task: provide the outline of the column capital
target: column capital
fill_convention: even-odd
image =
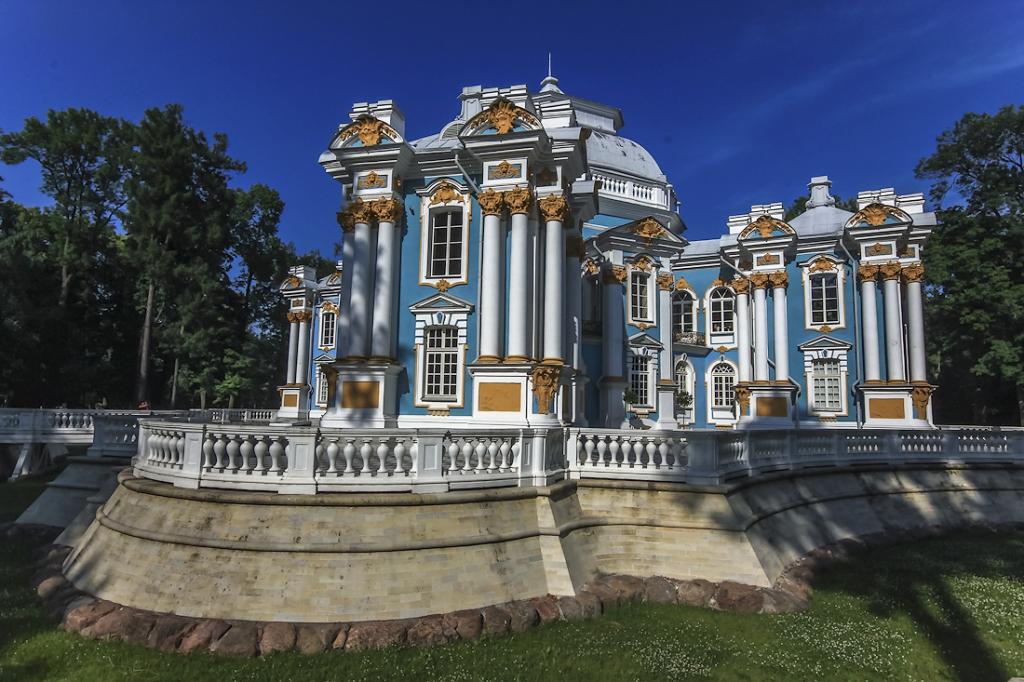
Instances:
[[[730,285],[738,295],[749,295],[750,285],[751,287],[751,281],[745,278],[737,277],[732,281]]]
[[[484,215],[495,215],[500,216],[505,205],[504,197],[502,193],[495,192],[493,189],[488,189],[482,193],[478,193],[477,198],[479,204]]]
[[[564,221],[568,214],[569,208],[567,203],[564,197],[560,195],[549,195],[538,201],[538,205],[542,218],[546,221]]]
[[[879,273],[879,266],[875,265],[861,265],[858,269],[858,275],[862,281],[874,281]]]
[[[767,289],[770,282],[768,274],[759,273],[757,274],[751,275],[750,280],[751,284],[757,289]]]
[[[401,200],[393,198],[385,198],[376,200],[370,203],[373,212],[378,221],[383,222],[391,222],[397,225],[403,213],[404,207]]]
[[[788,283],[788,275],[785,270],[769,273],[768,277],[773,288],[785,288]]]
[[[509,209],[510,214],[528,214],[532,201],[532,197],[528,188],[516,188],[502,193],[505,206]]]
[[[339,214],[341,217],[340,221],[344,230],[349,232],[357,223],[370,224],[374,217],[373,202],[364,202],[358,198],[356,201],[350,204]]]
[[[625,282],[627,274],[625,266],[614,265],[604,270],[602,280],[604,284],[620,284]]]
[[[661,291],[672,291],[674,284],[674,279],[671,273],[660,273],[657,277],[657,283]]]
[[[336,213],[336,219],[343,232],[352,232],[354,229],[355,221],[350,211],[346,210],[340,211]]]
[[[287,313],[287,319],[289,323],[298,323],[305,322],[310,320],[312,316],[311,312],[307,311],[300,311],[298,312],[291,312]]]
[[[922,282],[924,274],[924,266],[920,263],[915,263],[902,267],[902,273],[907,283],[918,283]]]
[[[894,261],[879,266],[879,271],[882,275],[882,279],[886,281],[891,280],[898,280],[903,270],[902,266],[898,262]]]

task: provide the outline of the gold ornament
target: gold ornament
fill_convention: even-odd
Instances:
[[[478,194],[477,199],[484,215],[500,215],[504,205],[504,200],[503,195],[488,188],[485,192]]]
[[[308,311],[301,311],[297,312],[291,312],[287,313],[287,321],[290,323],[299,323],[307,321],[311,319],[311,313]]]
[[[359,179],[358,184],[359,189],[365,189],[384,188],[387,184],[387,175],[380,175],[374,171],[372,171]]]
[[[914,409],[915,415],[918,419],[927,419],[927,408],[933,388],[929,385],[925,384],[915,384],[911,393],[911,397]]]
[[[767,289],[769,282],[769,276],[763,273],[759,273],[751,276],[750,281],[755,288],[762,289]]]
[[[601,269],[599,264],[594,260],[589,258],[584,261],[582,266],[585,273],[589,276],[593,276],[599,274]]]
[[[785,288],[788,283],[788,275],[786,271],[776,271],[778,272],[773,272],[768,275],[769,280],[774,288]]]
[[[674,284],[673,276],[669,273],[660,273],[657,277],[657,283],[660,290],[667,291],[671,291]]]
[[[350,232],[354,229],[355,221],[350,211],[346,210],[340,211],[336,213],[336,218],[344,233],[345,232]]]
[[[498,134],[507,134],[513,130],[515,122],[518,117],[518,108],[510,100],[499,99],[485,112],[487,120],[495,129]]]
[[[300,279],[293,275],[286,278],[284,285],[288,288],[296,288],[300,287],[302,283]]]
[[[531,376],[533,383],[533,390],[538,402],[538,414],[549,414],[551,411],[553,399],[557,391],[561,372],[561,367],[546,365],[539,365],[532,371]]]
[[[908,283],[919,283],[923,281],[924,269],[923,265],[919,263],[915,263],[904,267],[902,273]]]
[[[375,201],[370,204],[377,219],[382,222],[386,222],[397,223],[401,218],[403,211],[402,201],[392,198],[387,199],[380,199]]]
[[[463,196],[453,184],[446,182],[438,186],[430,198],[430,205],[444,204],[450,202],[462,202]]]
[[[731,283],[732,288],[740,295],[749,294],[749,289],[751,283],[749,279],[737,277]]]
[[[649,258],[645,256],[641,256],[635,260],[632,265],[633,268],[639,270],[646,272],[650,270],[653,266],[653,261]]]
[[[835,264],[827,258],[817,258],[812,264],[809,270],[812,273],[826,271],[835,271]]]
[[[614,265],[604,271],[603,281],[607,284],[625,283],[627,274],[624,266]]]
[[[902,271],[902,267],[899,263],[894,261],[879,266],[879,270],[882,276],[883,281],[888,280],[893,280],[898,279]]]
[[[776,265],[780,263],[780,259],[779,255],[771,253],[767,253],[757,258],[757,265]]]
[[[353,224],[370,224],[374,218],[374,214],[372,204],[364,202],[359,198],[346,209]]]
[[[674,287],[676,291],[680,291],[689,289],[693,289],[685,278],[685,277],[681,277],[675,281]]]
[[[887,217],[896,213],[894,207],[879,203],[872,203],[860,210],[854,218],[855,223],[858,216],[864,221],[873,226],[879,226],[883,225]]]
[[[720,278],[717,278],[711,282],[711,287],[718,287],[729,286],[729,283],[724,280]]]
[[[866,257],[871,257],[883,255],[892,255],[892,244],[877,243],[866,247],[864,252]]]
[[[736,385],[734,391],[735,398],[740,411],[740,416],[741,416],[748,412],[751,395],[750,389],[746,386],[742,385]]]
[[[341,274],[342,274],[340,270],[337,270],[329,276],[327,280],[327,284],[334,284],[338,282],[341,278]]]
[[[323,312],[328,313],[338,313],[338,306],[334,303],[330,301],[325,301],[321,307]]]
[[[648,217],[631,227],[630,231],[649,241],[661,236],[666,232],[665,228],[654,218]]]
[[[509,210],[510,214],[528,214],[531,203],[531,194],[527,188],[517,188],[504,192],[504,201]]]
[[[763,238],[769,238],[778,231],[783,235],[791,235],[795,234],[793,228],[783,221],[776,219],[766,214],[760,216],[743,229],[738,238],[740,240],[744,240],[756,231]]]
[[[538,202],[539,209],[542,216],[545,221],[563,221],[568,215],[568,205],[564,197],[557,195],[550,195],[545,197]]]
[[[435,282],[431,282],[430,285],[435,288],[441,293],[447,292],[453,285],[451,282],[445,279],[442,279]]]
[[[830,325],[826,325],[819,326],[819,331],[823,333],[828,333],[834,330],[833,329]]]
[[[518,164],[513,165],[506,160],[502,160],[499,164],[490,168],[489,178],[494,179],[505,179],[518,177],[520,174],[520,165]]]
[[[879,273],[879,267],[876,265],[861,265],[858,269],[858,274],[862,281],[865,280],[874,281]]]
[[[358,137],[361,142],[364,146],[374,146],[380,143],[383,136],[385,124],[380,120],[368,115],[363,115],[358,118],[341,132],[341,139],[348,139],[354,135]]]

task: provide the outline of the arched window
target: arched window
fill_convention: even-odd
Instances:
[[[733,366],[725,362],[720,362],[711,369],[712,407],[720,409],[730,409],[734,406],[736,373]]]
[[[320,347],[324,349],[334,348],[336,335],[336,313],[329,311],[324,311],[321,313],[320,328]]]
[[[811,325],[838,325],[840,321],[840,312],[838,290],[838,275],[834,272],[824,272],[810,275],[809,280],[810,289],[809,294],[811,318]]]
[[[463,238],[463,209],[458,208],[432,211],[430,215],[430,223],[428,251],[428,278],[461,278],[462,274]]]
[[[674,379],[676,393],[689,392],[689,368],[685,360],[681,360],[676,364],[675,371],[675,381]]]
[[[454,327],[430,327],[424,330],[424,368],[423,385],[424,389],[423,400],[438,402],[454,401],[457,397],[459,367],[458,330]]]
[[[711,333],[732,333],[734,329],[734,293],[728,287],[718,287],[711,292],[709,299]]]
[[[693,295],[688,291],[684,290],[675,292],[672,299],[673,311],[673,331],[677,341],[682,341],[692,334],[696,331],[695,301]]]

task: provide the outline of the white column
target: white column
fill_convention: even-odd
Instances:
[[[884,304],[885,328],[887,371],[887,379],[891,382],[901,382],[906,380],[904,365],[904,359],[899,276],[901,269],[897,263],[882,265]]]
[[[350,303],[350,330],[348,356],[364,360],[368,356],[369,344],[370,308],[373,283],[373,275],[371,261],[371,244],[372,232],[370,224],[371,216],[369,205],[360,202],[352,207],[354,222],[353,256]]]
[[[289,337],[287,363],[286,384],[292,384],[296,383],[296,366],[298,342],[298,330],[299,324],[295,317],[296,313],[288,313],[289,323]]]
[[[876,383],[880,381],[879,341],[877,320],[876,279],[878,272],[878,267],[868,265],[859,267],[859,273],[861,280],[861,291],[862,329],[864,361],[864,382],[869,383]]]
[[[788,277],[785,271],[770,274],[770,280],[773,286],[774,350],[775,364],[775,381],[786,381],[790,379],[788,363],[789,356],[788,335],[788,326],[786,286],[788,282]]]
[[[754,275],[752,279],[755,287],[754,294],[754,381],[765,381],[769,380],[768,357],[768,331],[766,298],[767,276],[763,275]]]
[[[675,429],[678,425],[675,415],[674,356],[673,350],[672,297],[673,279],[671,273],[659,273],[657,278],[658,292],[658,318],[659,340],[662,346],[659,356],[659,385],[657,390],[658,406],[658,429]]]
[[[565,311],[564,288],[564,270],[565,264],[563,222],[567,208],[564,197],[548,196],[540,202],[541,213],[545,223],[545,275],[544,280],[543,363],[550,364],[562,364],[564,360],[564,327]]]
[[[530,342],[532,286],[529,276],[530,244],[528,209],[530,205],[530,195],[527,189],[517,189],[506,193],[506,202],[509,206],[511,215],[510,224],[509,290],[508,305],[508,346],[506,360],[512,362],[524,362],[531,359],[532,351]]]
[[[395,307],[393,299],[397,291],[397,282],[399,274],[397,270],[398,255],[397,220],[400,216],[401,205],[393,199],[385,199],[374,202],[379,220],[376,259],[376,273],[373,294],[371,355],[375,360],[392,359],[392,352],[394,332],[393,323]]]
[[[341,275],[337,333],[336,357],[340,359],[349,355],[349,349],[351,318],[350,306],[352,287],[352,275],[354,260],[354,219],[348,211],[338,213],[338,220],[342,228]]]
[[[299,324],[297,346],[295,377],[294,383],[301,384],[307,384],[307,373],[309,349],[309,328],[311,315],[308,311],[303,313]]]
[[[903,273],[906,279],[906,285],[910,374],[910,381],[915,382],[927,382],[927,367],[925,347],[922,290],[921,279],[923,275],[923,268],[919,263],[904,268]]]
[[[478,361],[485,362],[497,362],[503,357],[502,346],[504,307],[504,247],[505,239],[501,219],[503,200],[500,194],[489,190],[477,197],[484,214],[482,236],[482,256],[479,299],[480,305],[480,333]]]
[[[737,291],[736,304],[737,349],[739,361],[739,371],[738,382],[743,383],[751,381],[750,312],[749,280],[734,280],[734,287]]]

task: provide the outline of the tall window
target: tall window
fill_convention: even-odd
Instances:
[[[672,301],[673,303],[673,329],[675,334],[683,336],[691,334],[696,331],[694,309],[694,297],[689,291],[679,291],[674,294]]]
[[[675,373],[675,389],[677,393],[685,392],[689,392],[689,376],[688,367],[685,361],[680,361],[676,364]]]
[[[735,398],[735,369],[729,364],[724,362],[720,362],[712,368],[711,374],[712,386],[712,408],[730,409],[733,407]]]
[[[425,330],[424,383],[424,399],[434,401],[453,401],[457,398],[456,394],[458,381],[458,336],[457,329],[453,327],[432,327]]]
[[[650,273],[638,270],[632,270],[630,276],[630,285],[631,319],[637,321],[652,321],[650,307]]]
[[[633,355],[631,359],[630,374],[630,388],[637,398],[636,405],[643,406],[650,406],[650,378],[649,374],[650,364],[650,358],[639,355]]]
[[[841,384],[840,361],[833,359],[813,359],[812,367],[813,408],[817,411],[842,411],[842,389]]]
[[[711,333],[729,333],[734,331],[734,295],[730,289],[720,286],[711,292],[709,300],[710,305]]]
[[[328,402],[329,392],[329,382],[326,375],[322,370],[318,370],[317,377],[317,404],[325,404]]]
[[[461,209],[454,210],[442,210],[431,213],[431,224],[429,242],[429,277],[434,278],[462,277],[463,225],[463,213]]]
[[[815,325],[830,325],[839,324],[840,318],[838,291],[838,275],[834,273],[821,273],[812,275],[809,277],[810,287],[811,323]]]
[[[320,346],[323,348],[333,348],[335,344],[336,332],[336,314],[333,312],[325,311],[321,313],[320,338]]]

